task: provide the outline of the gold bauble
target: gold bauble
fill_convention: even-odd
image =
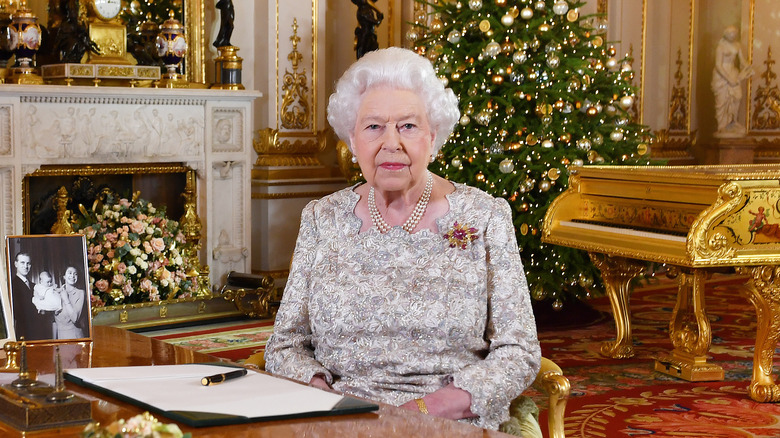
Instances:
[[[586,111],[586,113],[590,116],[595,116],[598,112],[596,108],[592,106],[589,106]]]
[[[503,76],[499,75],[494,75],[492,78],[492,82],[495,84],[499,85],[503,83]]]
[[[430,25],[430,29],[434,32],[437,33],[441,31],[443,27],[443,23],[441,19],[437,16],[435,16],[431,21]]]
[[[476,174],[476,180],[481,183],[483,183],[485,180],[485,176],[481,171]]]
[[[505,7],[507,4],[507,0],[495,0],[495,4],[500,7]]]

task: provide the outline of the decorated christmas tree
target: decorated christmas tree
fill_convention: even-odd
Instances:
[[[617,59],[615,49],[605,42],[605,22],[600,16],[580,16],[579,9],[585,2],[573,0],[440,0],[432,2],[417,1],[414,22],[406,37],[413,42],[415,50],[432,61],[442,81],[459,96],[462,118],[431,169],[449,179],[478,187],[508,200],[513,210],[518,242],[532,295],[536,300],[549,299],[554,308],[560,308],[566,300],[574,297],[583,298],[601,289],[600,276],[585,252],[542,243],[540,228],[546,211],[553,199],[567,188],[571,167],[586,164],[648,164],[651,137],[646,128],[634,122],[636,99],[630,58]]]

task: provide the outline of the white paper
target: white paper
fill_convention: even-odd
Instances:
[[[328,392],[251,370],[244,376],[211,386],[202,386],[201,378],[234,370],[228,367],[198,364],[177,365],[89,368],[68,369],[66,373],[90,383],[165,411],[189,411],[242,416],[251,418],[301,414],[309,412],[330,410],[344,397]]]

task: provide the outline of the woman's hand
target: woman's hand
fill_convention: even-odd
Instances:
[[[458,419],[476,417],[470,410],[471,398],[471,394],[464,390],[456,387],[451,382],[449,385],[425,396],[422,398],[430,415],[450,419]],[[416,401],[413,400],[400,406],[401,408],[415,411],[419,411],[419,407]]]
[[[309,383],[310,386],[313,386],[321,389],[330,390],[331,388],[328,384],[324,377],[320,374],[317,374],[312,377]]]

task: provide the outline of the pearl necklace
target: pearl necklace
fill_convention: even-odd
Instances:
[[[429,172],[425,188],[414,209],[411,215],[404,223],[401,227],[406,231],[411,234],[416,227],[426,211],[431,196],[433,185],[433,178]],[[383,218],[376,204],[374,187],[371,187],[368,196],[368,207],[373,226],[377,228],[379,232],[383,234],[388,232],[392,228]]]

